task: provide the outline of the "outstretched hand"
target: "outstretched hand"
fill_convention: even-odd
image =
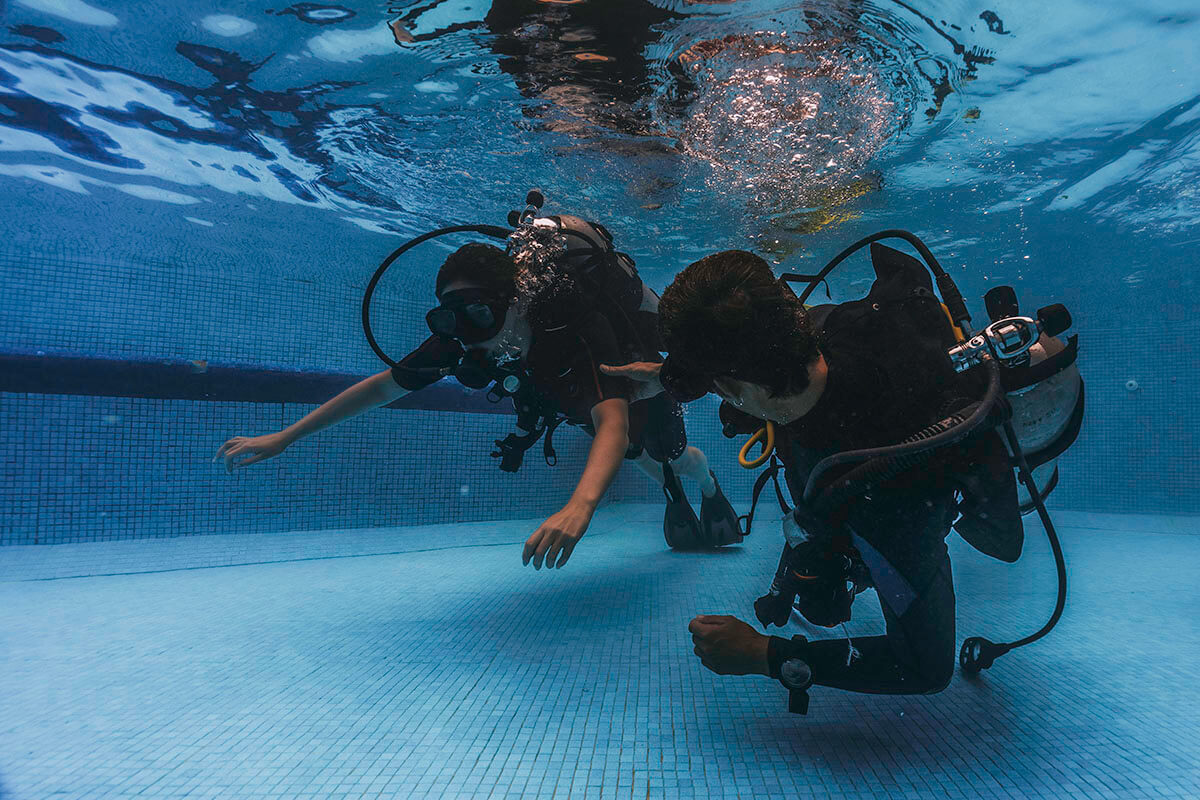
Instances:
[[[579,540],[585,532],[591,520],[591,514],[584,510],[569,505],[549,518],[531,535],[525,544],[522,557],[523,565],[527,565],[532,561],[534,568],[540,570],[544,561],[546,569],[561,568],[566,564]]]
[[[236,468],[248,466],[273,457],[283,452],[289,444],[278,434],[269,434],[256,437],[234,437],[224,443],[213,458],[214,462],[223,458],[227,472],[231,472]]]
[[[644,361],[615,366],[603,364],[599,368],[605,375],[629,379],[634,383],[634,396],[630,399],[630,403],[651,398],[663,392],[664,388],[660,379],[662,363]]]

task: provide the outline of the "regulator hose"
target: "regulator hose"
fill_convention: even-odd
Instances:
[[[977,674],[980,670],[990,668],[996,659],[1014,649],[1029,644],[1042,638],[1052,630],[1060,619],[1065,607],[1067,586],[1064,555],[1055,529],[1010,421],[1006,421],[1003,427],[1005,435],[1014,454],[1021,480],[1029,493],[1047,535],[1055,561],[1058,586],[1055,609],[1046,624],[1035,633],[1010,643],[994,643],[984,637],[974,636],[965,639],[960,649],[959,660],[962,670],[969,675]]]
[[[399,365],[383,351],[374,337],[370,322],[370,304],[377,285],[390,266],[403,254],[414,247],[436,237],[453,233],[472,232],[503,240],[507,239],[512,231],[498,226],[486,225],[461,225],[441,228],[421,235],[407,242],[396,249],[384,259],[371,278],[364,292],[362,303],[362,326],[369,345],[380,360],[392,368]]]
[[[915,434],[899,444],[882,447],[846,451],[829,456],[819,462],[810,472],[803,495],[803,503],[827,508],[860,484],[868,480],[885,480],[914,465],[933,450],[957,443],[983,425],[1002,397],[999,367],[994,360],[988,360],[989,383],[984,396],[967,415],[953,415]],[[821,476],[834,466],[867,461],[838,479],[817,497],[817,486]]]

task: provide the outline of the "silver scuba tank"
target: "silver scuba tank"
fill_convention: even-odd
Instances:
[[[956,370],[961,372],[986,358],[994,358],[1012,379],[1005,383],[1006,397],[1013,411],[1011,423],[1019,445],[1031,468],[1034,482],[1042,496],[1052,489],[1056,478],[1057,454],[1072,442],[1077,433],[1083,385],[1074,357],[1074,342],[1066,343],[1058,336],[1072,325],[1071,316],[1063,305],[1055,304],[1039,309],[1035,318],[1020,316],[1015,291],[1007,285],[989,290],[984,299],[992,323],[948,351]],[[1022,509],[1032,510],[1032,499],[1023,483],[1018,483],[1018,495]],[[1006,447],[1013,456],[1012,448],[1006,440]]]
[[[1013,409],[1012,424],[1022,450],[1026,453],[1035,453],[1048,447],[1064,435],[1072,420],[1082,389],[1082,380],[1077,366],[1073,362],[1041,381],[1030,386],[1010,392],[1006,396]],[[1061,338],[1043,333],[1029,351],[1029,367],[1034,367],[1066,349],[1066,344]],[[1049,486],[1057,466],[1057,457],[1033,468],[1032,475],[1040,493],[1044,494]],[[1032,501],[1024,484],[1018,483],[1018,492],[1021,505],[1028,506]]]

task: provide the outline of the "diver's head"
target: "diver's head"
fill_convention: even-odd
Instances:
[[[466,347],[481,346],[493,339],[503,330],[512,308],[515,294],[516,265],[505,252],[491,245],[475,243],[463,246],[449,256],[437,273],[435,289],[439,304],[426,315],[427,324],[434,334],[457,339]]]
[[[799,416],[797,400],[809,393],[811,378],[824,376],[824,364],[817,347],[816,335],[806,310],[786,284],[776,278],[767,262],[752,253],[734,250],[712,254],[686,267],[663,293],[659,306],[659,329],[669,355],[661,373],[664,385],[678,400],[689,401],[713,391],[752,415],[785,423]]]
[[[518,369],[531,341],[529,326],[518,311],[514,302],[516,293],[516,266],[504,251],[486,244],[470,244],[459,249],[449,257],[438,272],[435,288],[440,304],[426,314],[426,321],[432,333],[457,340],[466,351],[453,373],[461,384],[472,388],[482,388],[490,382],[511,374]]]

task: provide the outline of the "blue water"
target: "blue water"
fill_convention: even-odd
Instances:
[[[141,253],[153,219],[154,251],[169,253],[200,247],[242,256],[248,239],[305,272],[355,277],[390,240],[375,233],[413,234],[449,221],[498,220],[535,184],[564,206],[608,220],[654,282],[663,283],[691,257],[721,246],[755,242],[787,263],[819,254],[856,233],[893,220],[924,231],[971,283],[1039,277],[1039,285],[1072,272],[1058,257],[1087,228],[1110,244],[1135,237],[1144,247],[1096,270],[1110,300],[1146,294],[1189,276],[1163,270],[1195,236],[1197,22],[1189,3],[992,5],[976,3],[616,3],[604,11],[528,1],[488,15],[484,3],[428,3],[348,10],[215,9],[202,4],[93,8],[76,1],[27,0],[5,11],[3,152],[8,204],[28,194],[57,208],[56,224],[6,208],[16,245],[45,247],[86,233],[95,248],[98,228],[117,227],[106,254]],[[338,264],[306,265],[297,255],[328,236],[340,239],[346,256]],[[385,22],[396,21],[414,42],[398,45]],[[595,16],[628,20],[588,27]],[[98,206],[115,226],[96,225]]]
[[[225,437],[278,430],[312,406],[0,392],[0,675],[0,797],[1195,797],[1200,795],[1195,553],[1200,494],[1200,373],[1196,254],[1200,232],[1200,8],[1183,0],[1064,2],[554,0],[216,4],[13,0],[0,13],[0,352],[76,354],[366,373],[380,369],[358,330],[358,297],[380,258],[410,237],[440,225],[502,222],[535,185],[549,197],[548,209],[602,220],[658,290],[691,261],[719,249],[749,248],[783,271],[813,272],[849,241],[883,228],[906,227],[926,240],[981,318],[984,291],[1011,283],[1026,309],[1063,301],[1075,315],[1089,415],[1054,496],[1073,586],[1066,615],[1052,637],[931,698],[881,698],[822,691],[809,718],[786,716],[780,687],[763,679],[717,679],[694,662],[685,626],[696,612],[749,615],[779,549],[773,531],[722,554],[672,554],[659,539],[659,492],[638,474],[622,475],[566,572],[520,569],[519,542],[568,497],[587,444],[564,434],[558,470],[531,463],[519,477],[500,476],[485,454],[512,426],[501,416],[426,410],[376,412],[229,479],[208,461]],[[1042,623],[1053,600],[1053,575],[1041,531],[1029,524],[1027,553],[1014,568],[986,561],[953,540],[960,635],[1015,636]],[[377,328],[386,349],[400,352],[420,340],[433,270],[454,242],[440,239],[397,264],[381,287]],[[706,400],[688,409],[688,429],[741,509],[750,485]],[[866,259],[848,262],[829,282],[834,301],[862,296],[871,280]],[[870,596],[856,603],[855,636],[882,625]]]

